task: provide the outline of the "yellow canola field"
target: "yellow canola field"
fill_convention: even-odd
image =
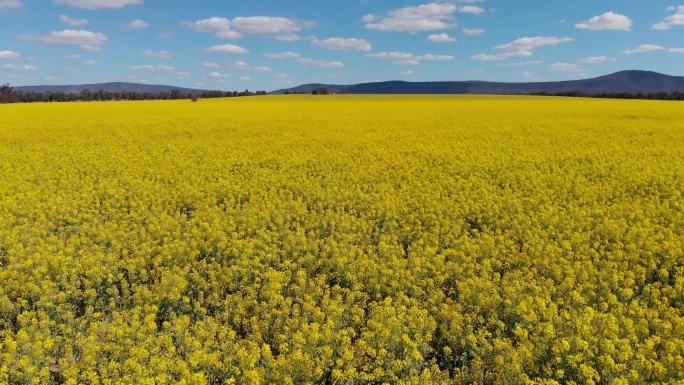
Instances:
[[[488,96],[271,96],[217,100],[0,105],[0,384],[430,384],[626,384],[671,383],[684,380],[684,107],[677,102]]]

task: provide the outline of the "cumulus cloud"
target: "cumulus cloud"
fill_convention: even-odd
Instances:
[[[231,20],[221,17],[213,17],[193,22],[181,21],[181,25],[199,32],[212,33],[217,37],[227,39],[234,39],[242,37],[245,34],[290,34],[306,28],[312,25],[312,23],[283,17],[259,16],[251,16],[249,17],[236,17]]]
[[[155,58],[163,59],[167,60],[172,59],[172,55],[167,51],[157,51],[157,52],[150,50],[146,50],[141,53],[142,56],[152,57]]]
[[[534,65],[538,65],[544,63],[541,61],[525,61],[521,62],[509,63],[503,64],[499,64],[499,66],[500,66],[521,67]]]
[[[254,71],[261,72],[270,72],[271,70],[271,68],[267,66],[257,66],[253,68]]]
[[[89,66],[93,66],[97,65],[97,62],[94,60],[87,60],[83,62],[84,65]]]
[[[493,47],[497,50],[504,51],[497,54],[479,54],[471,57],[471,59],[481,61],[495,61],[504,60],[511,57],[526,57],[531,56],[534,49],[545,46],[552,46],[567,42],[575,41],[573,38],[545,37],[524,37],[503,45]]]
[[[243,77],[239,77],[239,80],[247,81],[251,81],[252,79],[251,77],[247,76],[241,76]]]
[[[79,8],[91,10],[102,9],[117,9],[125,7],[129,5],[138,5],[143,3],[143,0],[54,0],[55,3],[61,5],[66,5],[74,7]]]
[[[665,50],[666,48],[662,46],[650,44],[645,44],[637,47],[636,48],[623,51],[622,53],[628,55],[639,53],[645,53]]]
[[[669,51],[667,52],[676,53],[680,53],[678,54],[684,53],[684,48],[672,48],[667,50]]]
[[[75,59],[79,59],[82,57],[79,55],[75,54],[73,55],[68,55],[64,56],[64,59],[74,60]]]
[[[413,75],[414,73],[414,71],[410,71],[411,70],[407,71],[404,71],[399,73],[399,75],[407,76],[409,75]]]
[[[125,68],[129,70],[136,71],[176,71],[175,67],[171,66],[161,65],[126,65]]]
[[[273,53],[267,54],[263,54],[263,56],[268,58],[275,59],[297,58],[301,56],[300,55],[296,53],[287,51],[288,52]]]
[[[421,61],[443,61],[454,60],[456,57],[449,55],[435,55],[433,54],[417,55],[411,53],[392,51],[394,52],[381,52],[373,54],[366,54],[365,57],[381,59],[386,59],[395,60],[392,64],[405,65],[417,65],[421,64]]]
[[[302,58],[297,61],[305,67],[326,68],[341,68],[345,66],[343,62],[337,61],[326,61],[316,60],[308,58]]]
[[[482,8],[477,6],[472,6],[468,5],[470,6],[462,6],[458,7],[458,12],[463,13],[469,13],[477,15],[486,11]]]
[[[4,51],[0,51],[0,60],[7,59],[17,59],[21,57],[21,53],[20,55],[18,52],[6,50]]]
[[[429,31],[452,28],[456,26],[453,14],[457,11],[458,7],[454,4],[448,3],[436,3],[432,3],[406,7],[390,11],[386,17],[380,17],[373,15],[367,15],[363,17],[367,20],[372,20],[367,22],[366,27],[368,29],[383,31],[399,31],[408,32]]]
[[[129,22],[122,25],[122,28],[126,30],[133,30],[138,29],[145,28],[149,26],[149,23],[143,20],[134,20]]]
[[[47,34],[29,35],[18,35],[17,38],[24,41],[38,42],[39,43],[49,45],[56,45],[60,44],[77,45],[82,49],[88,51],[101,51],[108,40],[107,36],[103,34],[84,30],[65,30],[61,31],[53,31]]]
[[[225,74],[217,72],[212,72],[206,77],[213,79],[220,79],[227,78],[230,76],[227,74]]]
[[[274,34],[301,31],[308,23],[297,21],[297,20],[281,17],[257,16],[253,16],[249,17],[237,17],[232,20],[233,27],[238,31],[243,33],[260,34]]]
[[[316,38],[313,36],[302,36],[292,33],[288,33],[284,34],[278,35],[276,37],[277,40],[287,42],[292,42],[308,40],[313,40]]]
[[[63,14],[59,16],[59,20],[60,22],[74,26],[80,26],[88,24],[88,20],[84,19],[80,19],[72,18],[66,15]]]
[[[439,34],[432,34],[427,37],[427,40],[432,42],[441,43],[455,42],[456,40],[455,38],[451,37],[447,34],[446,33],[443,33]]]
[[[221,53],[242,54],[246,54],[250,51],[238,45],[228,44],[214,46],[206,49],[203,51],[210,53]]]
[[[203,67],[210,68],[218,68],[220,67],[219,64],[211,62],[206,62],[202,64]]]
[[[484,29],[472,29],[466,28],[462,31],[464,35],[471,36],[479,36],[485,33],[487,31]]]
[[[230,29],[231,24],[229,19],[218,17],[212,17],[207,19],[204,19],[193,22],[182,21],[180,24],[193,30],[199,32],[208,33],[212,33],[217,37],[227,39],[234,39],[242,37],[242,34],[236,31]]]
[[[23,6],[22,2],[18,0],[0,0],[0,13],[8,12],[8,11],[19,8]]]
[[[374,14],[366,14],[368,15],[364,15],[361,19],[362,22],[369,23],[377,20],[378,18],[378,16]]]
[[[676,11],[676,13],[670,16],[666,17],[664,21],[658,23],[653,25],[651,29],[662,30],[669,30],[673,26],[679,26],[684,25],[684,5],[681,5],[677,7],[668,7],[668,11]]]
[[[39,69],[35,66],[31,65],[23,65],[5,64],[7,65],[0,66],[0,69],[7,71],[32,71],[37,70]]]
[[[348,38],[344,38],[334,37],[323,40],[314,39],[313,44],[330,49],[335,50],[349,50],[370,51],[372,48],[371,43],[364,39]]]
[[[599,31],[604,30],[617,30],[630,31],[633,23],[629,17],[612,12],[607,12],[601,15],[596,16],[584,22],[576,24],[574,28],[587,29]]]
[[[593,56],[595,57],[590,57],[578,60],[577,63],[582,64],[592,64],[611,61],[615,61],[616,59],[605,56]]]
[[[554,71],[582,71],[582,68],[577,65],[578,64],[568,63],[554,63],[549,66],[549,70],[550,69]]]

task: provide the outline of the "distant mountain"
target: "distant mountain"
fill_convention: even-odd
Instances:
[[[90,89],[93,93],[101,89],[108,92],[128,92],[145,93],[147,92],[157,94],[161,92],[170,92],[173,90],[179,90],[184,93],[196,92],[201,93],[209,90],[194,89],[164,85],[153,85],[133,83],[117,82],[90,84],[76,85],[51,85],[29,86],[22,86],[14,87],[15,90],[19,90],[27,92],[50,92],[79,93],[86,89]]]
[[[307,91],[326,86],[330,92],[346,94],[526,94],[543,92],[550,93],[568,92],[578,90],[588,94],[601,93],[648,93],[684,91],[684,77],[671,76],[649,71],[623,71],[612,74],[591,79],[551,82],[509,83],[501,82],[469,81],[410,82],[402,81],[393,81],[366,83],[351,85],[339,85],[309,84],[287,89],[283,89],[271,92],[271,94],[282,94],[286,92]]]

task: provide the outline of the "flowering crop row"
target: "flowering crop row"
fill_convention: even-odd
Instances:
[[[513,97],[443,96],[336,96],[321,98],[290,96],[223,100],[15,105],[0,106],[0,383],[19,384],[264,384],[467,383],[612,384],[669,383],[684,377],[684,110],[670,102]]]

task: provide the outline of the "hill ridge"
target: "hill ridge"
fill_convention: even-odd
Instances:
[[[684,77],[667,75],[658,72],[637,70],[625,70],[597,77],[585,79],[547,82],[494,82],[473,80],[463,81],[441,81],[415,82],[400,80],[395,80],[344,85],[334,84],[305,84],[290,88],[273,91],[269,94],[282,94],[286,92],[305,92],[310,93],[314,88],[327,87],[331,93],[354,94],[508,94],[555,93],[568,92],[579,90],[586,94],[605,93],[631,93],[684,92]]]

